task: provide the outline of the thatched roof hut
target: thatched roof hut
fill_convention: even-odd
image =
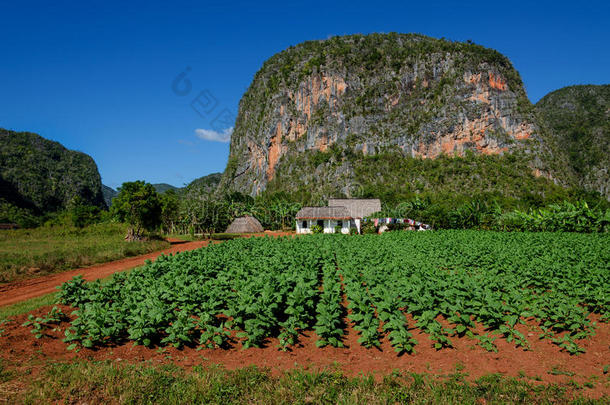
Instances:
[[[351,217],[355,218],[364,218],[374,213],[381,211],[381,204],[380,199],[334,199],[330,198],[329,201],[329,207],[337,207],[341,206],[347,209]]]
[[[226,231],[226,233],[255,233],[264,231],[263,227],[257,219],[251,216],[243,216],[235,219],[229,226]]]

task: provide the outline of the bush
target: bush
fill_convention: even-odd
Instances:
[[[338,225],[334,227],[334,232],[338,234],[341,234],[342,228],[343,227]]]
[[[388,231],[396,231],[403,230],[407,229],[409,225],[405,223],[397,223],[393,224],[388,224]]]
[[[552,232],[556,231],[588,233],[595,232],[604,232],[608,231],[610,223],[610,211],[604,211],[600,209],[591,209],[586,202],[582,201],[574,204],[565,201],[559,204],[552,204],[545,208],[537,209],[530,209],[528,212],[516,210],[498,215],[495,219],[493,226],[494,229],[508,231],[547,231]]]
[[[353,228],[353,227],[349,229],[349,234],[352,235],[357,235],[358,233],[358,232],[357,228]]]
[[[318,225],[314,225],[312,226],[311,227],[311,232],[314,234],[319,234],[323,233],[323,229],[322,226]]]
[[[366,221],[361,227],[361,233],[364,234],[375,234],[378,232],[377,228],[372,221]]]

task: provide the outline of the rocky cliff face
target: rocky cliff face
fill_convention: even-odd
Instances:
[[[299,157],[312,152],[326,152],[330,149],[372,155],[393,149],[406,157],[436,158],[443,154],[461,156],[471,150],[474,154],[500,155],[519,150],[532,156],[531,167],[540,174],[544,173],[542,162],[534,157],[541,144],[533,109],[526,96],[520,77],[507,58],[495,51],[472,44],[452,42],[411,34],[375,34],[366,36],[357,35],[303,43],[277,54],[265,62],[242,99],[231,143],[229,161],[221,186],[255,195],[268,188],[280,173],[292,172],[290,165],[298,165]],[[309,179],[336,183],[342,191],[354,180],[353,169],[343,153],[342,164]]]

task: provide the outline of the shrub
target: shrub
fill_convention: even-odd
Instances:
[[[311,227],[311,232],[314,234],[319,234],[323,233],[323,229],[322,226],[318,225],[314,225],[312,226]]]
[[[373,222],[369,221],[368,221],[364,223],[361,228],[361,233],[364,234],[374,234],[378,231]]]
[[[409,225],[405,223],[397,223],[393,224],[388,224],[388,231],[394,231],[403,230],[407,229]]]

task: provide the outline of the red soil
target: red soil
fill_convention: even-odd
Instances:
[[[0,306],[5,306],[37,297],[57,291],[56,287],[78,275],[82,275],[84,279],[89,281],[107,277],[114,273],[134,268],[143,265],[147,259],[154,261],[160,254],[174,254],[180,252],[192,250],[208,245],[209,241],[199,241],[187,242],[176,239],[170,239],[172,246],[165,250],[95,265],[88,267],[63,272],[42,277],[36,278],[0,285]],[[293,232],[264,232],[254,234],[244,235],[244,237],[257,236],[282,236],[294,234]]]
[[[268,339],[265,347],[242,350],[239,339],[234,339],[230,348],[197,350],[193,347],[178,349],[169,346],[163,350],[134,345],[130,342],[94,349],[82,349],[77,353],[66,350],[67,344],[62,341],[64,330],[70,325],[66,322],[60,325],[61,330],[39,339],[32,335],[29,328],[20,325],[27,319],[27,315],[20,315],[1,327],[5,330],[0,337],[0,357],[6,366],[17,368],[43,368],[46,361],[103,360],[124,361],[133,363],[148,360],[154,363],[171,363],[187,368],[197,365],[221,364],[230,370],[252,365],[269,368],[273,375],[299,367],[308,370],[318,370],[338,367],[348,376],[373,374],[377,380],[394,371],[447,375],[459,369],[471,380],[493,373],[523,378],[532,383],[546,383],[567,384],[572,380],[579,384],[593,382],[593,388],[584,388],[582,394],[595,399],[610,394],[610,375],[602,373],[604,366],[610,364],[610,324],[597,322],[595,335],[578,343],[587,352],[574,356],[566,353],[547,339],[538,340],[539,328],[531,322],[516,327],[528,340],[530,348],[526,351],[499,337],[495,341],[499,352],[487,352],[473,339],[450,337],[454,347],[436,351],[428,335],[413,327],[411,332],[418,341],[414,354],[397,355],[384,337],[380,349],[367,349],[357,343],[358,335],[348,320],[344,342],[345,348],[316,348],[317,337],[313,331],[306,331],[297,346],[286,352],[278,350],[278,339]],[[47,292],[53,291],[55,286],[77,274],[84,274],[87,279],[98,278],[142,264],[146,258],[155,258],[160,253],[156,253],[48,277],[54,281],[40,281],[41,285],[49,288]],[[190,242],[176,245],[164,252],[176,252],[205,246],[207,242]],[[32,296],[41,289],[31,280],[21,288],[21,296]],[[47,314],[51,306],[31,312],[35,315]],[[61,306],[64,313],[70,314],[73,308]],[[480,334],[485,333],[480,324],[475,331]],[[413,319],[407,315],[408,325],[415,325]],[[558,375],[550,373],[554,369],[564,372]],[[7,301],[3,290],[0,302]],[[272,233],[272,235],[289,235],[293,233]],[[599,317],[592,316],[592,321],[599,321]],[[270,235],[264,232],[255,236]]]
[[[33,363],[43,367],[45,361],[104,360],[135,362],[150,360],[154,363],[174,364],[187,368],[197,365],[221,364],[230,370],[252,365],[268,368],[274,376],[283,371],[300,367],[307,370],[318,370],[338,367],[347,375],[372,374],[379,379],[395,370],[440,375],[452,374],[458,368],[472,380],[484,375],[495,373],[516,377],[522,376],[532,383],[548,383],[567,384],[571,379],[580,384],[590,381],[594,383],[594,388],[584,388],[582,394],[595,398],[610,394],[610,378],[603,374],[603,366],[610,363],[609,343],[610,339],[610,324],[598,323],[595,335],[578,343],[586,349],[586,353],[574,356],[562,351],[547,339],[538,340],[539,329],[533,324],[521,325],[517,327],[527,338],[531,346],[527,352],[502,338],[496,339],[497,353],[484,351],[473,339],[451,337],[454,347],[436,351],[426,334],[417,329],[410,330],[419,343],[414,354],[396,355],[386,338],[382,339],[381,349],[366,349],[357,342],[358,335],[348,323],[345,339],[345,348],[315,348],[317,338],[314,331],[307,331],[300,338],[300,343],[290,351],[284,352],[278,349],[278,339],[268,339],[264,348],[242,349],[237,338],[228,349],[199,349],[188,347],[177,349],[168,346],[162,352],[155,348],[136,347],[130,342],[94,349],[81,349],[78,353],[66,351],[67,343],[62,342],[63,331],[70,324],[62,323],[60,331],[52,332],[40,339],[35,338],[28,327],[21,326],[28,316],[22,315],[2,326],[5,330],[0,340],[0,359],[13,367],[31,367]],[[571,376],[549,374],[553,369],[575,374]],[[51,306],[32,312],[37,316],[48,312]],[[62,305],[63,313],[70,314],[72,309]],[[408,316],[409,326],[415,322]],[[480,326],[476,332],[484,332]]]

